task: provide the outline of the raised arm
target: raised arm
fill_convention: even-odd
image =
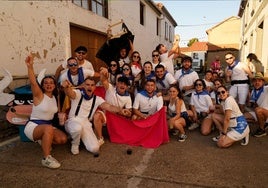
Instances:
[[[107,89],[108,91],[109,85],[108,77],[109,73],[107,69],[107,68],[102,67],[100,70],[100,80],[106,91]]]
[[[34,71],[33,64],[34,64],[33,60],[34,58],[32,54],[30,54],[30,55],[26,57],[25,62],[26,65],[28,70],[28,75],[30,83],[33,96],[33,101],[36,106],[39,102],[37,101],[41,101],[43,98],[43,93],[37,81]]]
[[[72,84],[67,80],[66,80],[62,82],[62,86],[64,89],[65,94],[72,99],[75,99],[76,95],[76,94],[73,88],[72,89]]]

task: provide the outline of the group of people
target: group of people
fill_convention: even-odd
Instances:
[[[237,141],[241,140],[243,145],[247,145],[249,136],[249,128],[247,120],[258,121],[260,126],[255,135],[265,135],[265,122],[268,117],[268,104],[267,99],[268,87],[264,85],[264,78],[258,72],[254,77],[248,67],[241,62],[235,61],[235,56],[228,52],[225,56],[228,66],[225,71],[226,81],[231,81],[231,87],[228,91],[218,74],[209,70],[202,80],[192,68],[192,57],[182,57],[182,68],[174,73],[173,61],[180,53],[177,38],[171,50],[167,49],[165,45],[159,44],[152,52],[152,60],[143,63],[139,52],[132,49],[126,53],[126,49],[121,49],[118,58],[110,62],[108,67],[101,67],[99,72],[94,71],[92,64],[86,60],[87,50],[83,45],[75,49],[75,57],[71,57],[56,69],[55,77],[49,76],[43,77],[41,84],[36,81],[33,65],[33,58],[31,54],[25,59],[33,95],[33,109],[30,119],[25,126],[25,133],[28,138],[41,144],[44,157],[41,164],[49,168],[60,168],[60,163],[51,156],[51,144],[63,144],[67,142],[67,135],[71,136],[71,154],[78,155],[81,140],[88,151],[97,156],[104,140],[101,129],[106,122],[105,110],[133,120],[144,120],[158,111],[165,105],[167,109],[167,119],[170,133],[178,136],[178,141],[183,142],[187,139],[185,128],[193,130],[199,127],[202,135],[209,135],[215,126],[219,131],[219,136],[213,138],[219,147],[228,147]],[[67,112],[67,119],[64,124],[64,131],[52,125],[52,120],[57,112],[61,112],[62,101],[56,98],[60,92],[70,103],[70,108]],[[244,113],[249,90],[248,83],[252,78],[254,88],[250,99],[255,107],[253,112]],[[103,87],[105,91],[105,97],[96,96],[95,91],[97,87]],[[100,81],[95,83],[96,78]]]

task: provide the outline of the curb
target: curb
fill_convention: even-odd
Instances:
[[[0,147],[10,144],[21,139],[20,138],[18,135],[17,137],[15,137],[0,143]]]

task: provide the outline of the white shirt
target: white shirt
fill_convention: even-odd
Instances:
[[[257,101],[256,102],[258,105],[259,106],[266,109],[267,111],[268,109],[268,86],[264,86],[263,91],[260,95]],[[254,90],[252,90],[251,94],[251,98],[254,94]],[[258,92],[255,92],[256,95],[258,95]],[[254,102],[256,101],[252,101],[250,102]]]
[[[157,97],[155,94],[153,97],[147,97],[143,95],[140,93],[138,93],[135,98],[133,105],[134,110],[135,109],[139,109],[141,112],[145,112],[149,114],[149,115],[153,114],[158,111],[163,107],[163,100],[162,96]]]
[[[92,63],[85,59],[84,58],[84,62],[81,66],[80,64],[79,67],[83,67],[84,69],[88,69],[94,71],[94,69]],[[68,68],[67,64],[67,60],[66,62],[63,62],[62,65],[63,68],[66,69]]]
[[[83,76],[84,74],[84,79],[89,76],[92,77],[94,76],[95,72],[89,69],[86,69],[82,68]],[[61,84],[66,80],[69,80],[70,81],[68,77],[68,71],[64,71],[66,72],[63,72],[60,76],[59,80]],[[74,75],[71,75],[72,82],[76,87],[78,84],[78,74]]]
[[[194,71],[188,74],[183,75],[182,73],[182,69],[181,69],[177,71],[176,70],[175,76],[174,76],[177,81],[178,81],[180,90],[181,92],[184,86],[189,86],[193,85],[196,80],[200,78],[199,77],[197,73],[197,72]],[[192,90],[188,90],[184,95],[187,95],[195,91],[194,90],[193,88]]]
[[[115,87],[110,84],[109,85],[109,86],[107,90],[106,89],[105,99],[108,103],[113,105],[116,106],[123,108],[130,109],[132,108],[132,101],[130,95],[125,96],[127,95],[122,96],[118,94]]]
[[[190,101],[190,105],[191,105],[195,106],[196,112],[200,113],[201,112],[207,112],[209,111],[209,107],[213,105],[213,103],[211,97],[207,94],[202,94],[198,95],[197,92],[193,92],[195,93],[192,93]]]
[[[173,77],[174,75],[174,67],[173,60],[174,54],[172,54],[172,55],[168,57],[168,52],[161,54],[160,57],[161,61],[165,66],[168,72],[172,74]]]
[[[172,74],[168,72],[167,72],[163,80],[162,81],[165,87],[164,87],[161,85],[159,80],[156,80],[156,85],[159,90],[162,90],[169,89],[169,88],[171,84],[175,84],[176,82],[176,81]]]
[[[88,116],[90,112],[93,101],[93,97],[89,100],[87,100],[83,99],[81,104],[79,112],[77,116],[78,117],[84,119],[88,119]],[[80,90],[74,90],[76,94],[76,98],[75,99],[71,99],[71,108],[68,117],[69,119],[75,117],[75,113],[79,102],[81,98],[81,94],[82,95]],[[96,95],[96,99],[95,104],[90,118],[91,120],[94,114],[94,113],[98,107],[100,105],[105,102],[101,97],[97,96]]]

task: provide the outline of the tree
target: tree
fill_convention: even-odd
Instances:
[[[189,48],[193,43],[198,42],[199,42],[198,38],[194,38],[190,39],[187,45]]]

